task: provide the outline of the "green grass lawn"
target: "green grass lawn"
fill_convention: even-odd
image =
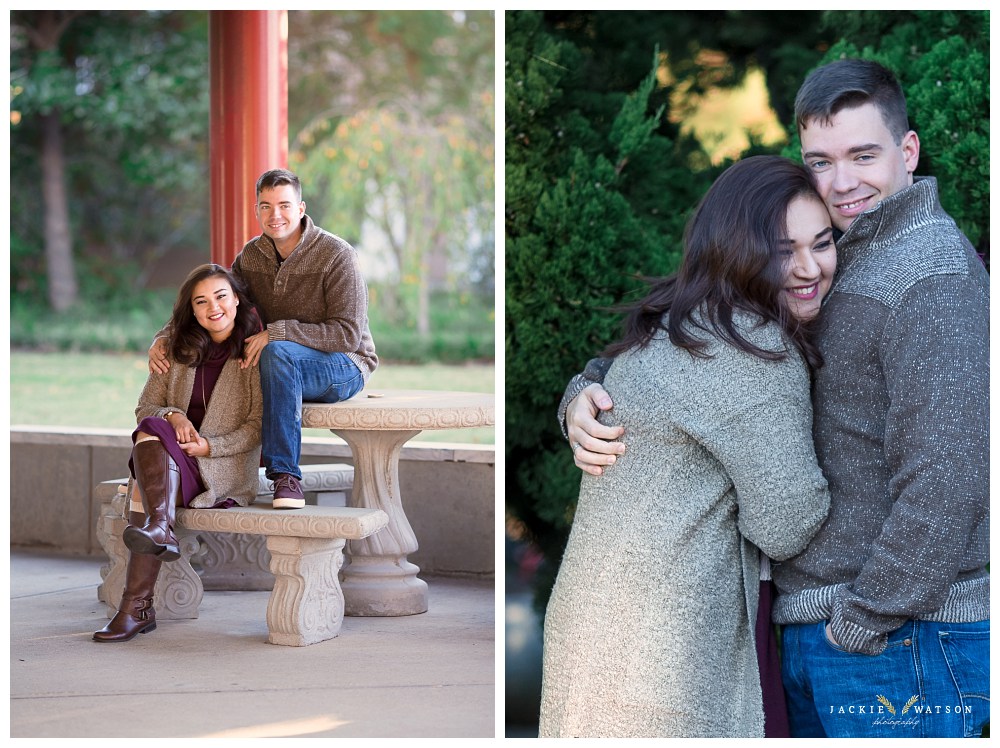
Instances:
[[[134,409],[147,375],[146,354],[72,353],[55,352],[51,353],[10,351],[10,425],[75,426],[105,428],[131,428],[135,426]],[[443,390],[494,392],[494,366],[482,364],[470,365],[398,365],[390,362],[381,365],[369,381],[369,388]],[[494,444],[494,427],[422,432],[415,440],[422,441]],[[308,429],[304,433],[311,436],[333,436],[329,431]]]

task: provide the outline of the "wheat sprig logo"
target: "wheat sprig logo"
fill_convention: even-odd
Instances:
[[[892,715],[896,716],[896,711],[893,705],[887,698],[882,695],[877,695],[876,698],[878,702],[885,706]]]
[[[905,715],[913,705],[917,702],[919,697],[918,695],[914,695],[904,706],[901,712],[902,715]]]

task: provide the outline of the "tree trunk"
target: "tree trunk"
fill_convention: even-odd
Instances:
[[[78,290],[73,258],[68,205],[65,184],[65,166],[60,119],[58,109],[42,116],[42,181],[44,205],[44,232],[49,304],[56,311],[65,311],[77,302]]]

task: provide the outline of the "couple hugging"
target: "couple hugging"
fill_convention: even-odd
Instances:
[[[892,73],[872,61],[842,60],[817,69],[804,82],[794,103],[803,164],[764,155],[729,167],[709,190],[688,224],[682,267],[631,308],[622,338],[571,380],[558,411],[583,476],[574,522],[545,617],[540,736],[737,737],[979,736],[989,714],[988,441],[988,276],[975,251],[939,204],[935,179],[914,177],[921,144],[909,126],[902,89]],[[774,624],[781,628],[780,664]]]

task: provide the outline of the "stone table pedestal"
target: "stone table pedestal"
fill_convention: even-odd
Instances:
[[[350,541],[342,577],[346,614],[354,616],[401,616],[421,613],[427,610],[427,584],[417,577],[420,568],[406,560],[419,546],[404,511],[398,473],[399,454],[403,445],[423,430],[468,428],[494,425],[494,398],[492,394],[471,392],[367,389],[354,398],[335,404],[303,403],[302,428],[326,428],[346,441],[352,451],[355,470],[351,506],[385,511],[389,518],[388,526],[376,535],[364,539]]]

